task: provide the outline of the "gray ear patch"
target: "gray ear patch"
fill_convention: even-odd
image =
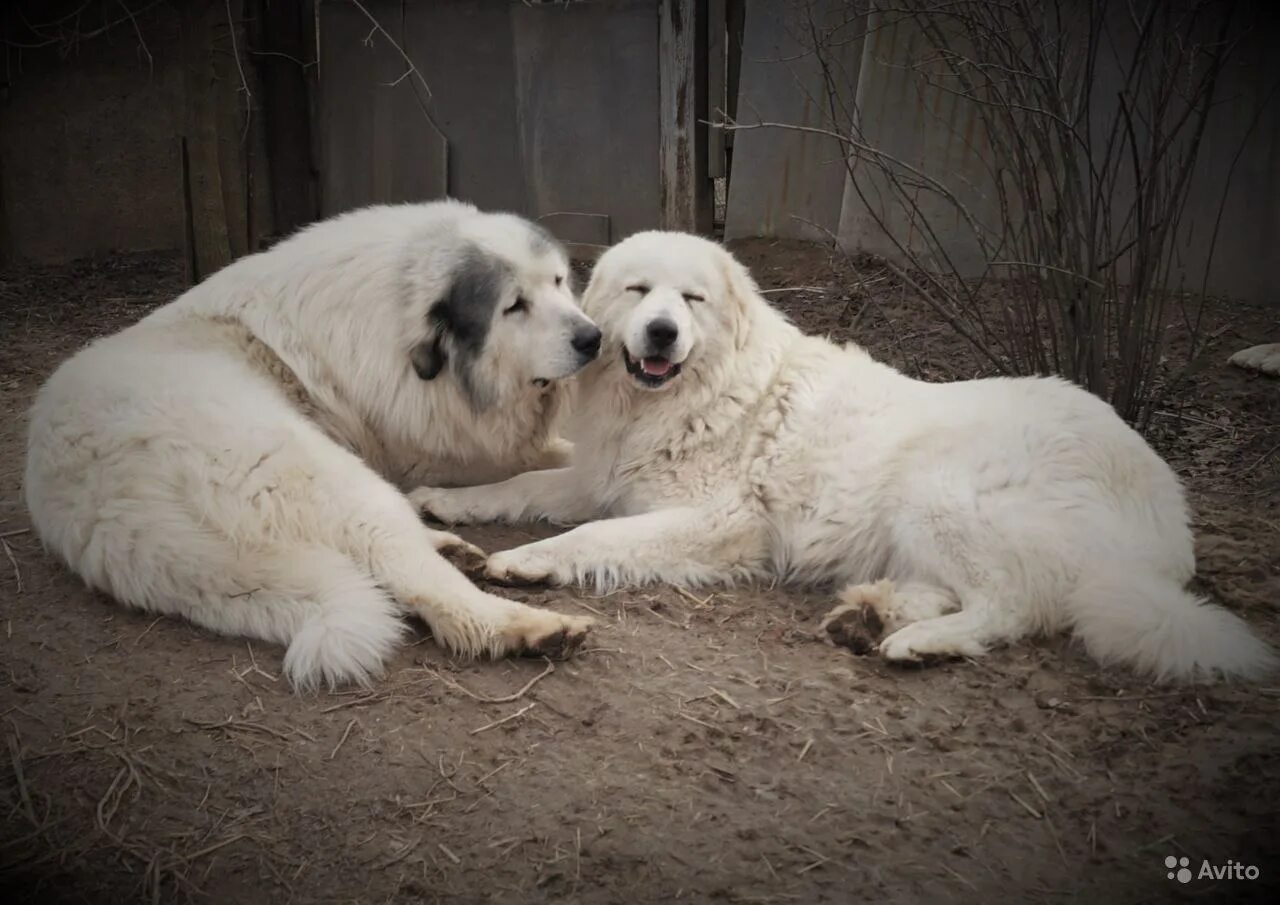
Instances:
[[[428,311],[429,338],[415,346],[409,355],[417,375],[424,380],[435,379],[448,364],[456,376],[474,407],[483,408],[489,395],[483,388],[474,367],[484,349],[496,308],[511,277],[510,267],[506,264],[472,245],[462,253],[454,270],[449,290]]]
[[[410,359],[416,373],[423,380],[432,380],[440,373],[447,361],[443,345],[443,335],[437,335],[434,339],[421,342],[411,350]]]

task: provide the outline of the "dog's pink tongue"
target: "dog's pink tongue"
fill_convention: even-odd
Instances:
[[[641,366],[644,373],[650,376],[661,376],[667,373],[671,368],[671,362],[665,358],[657,357],[648,357],[641,360]]]

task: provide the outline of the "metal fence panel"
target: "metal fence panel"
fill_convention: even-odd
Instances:
[[[511,8],[515,65],[515,119],[522,161],[529,180],[529,214],[545,218],[550,230],[569,229],[561,238],[586,242],[601,238],[599,214],[608,217],[607,243],[660,223],[658,124],[658,23],[653,0],[612,0],[598,3],[574,3],[567,6],[514,4]],[[593,217],[550,216],[563,213]]]
[[[832,41],[827,55],[833,81],[841,87],[834,99],[837,123],[850,123],[862,51],[865,15],[853,15],[846,0],[815,0],[809,4],[788,0],[747,0],[737,119],[742,125],[775,122],[814,128],[832,128],[833,119],[823,70],[812,50],[810,21]],[[808,132],[769,128],[738,131],[735,135],[725,226],[726,238],[766,235],[830,241],[838,229],[845,176],[844,149],[836,139]]]

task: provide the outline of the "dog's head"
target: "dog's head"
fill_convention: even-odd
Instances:
[[[617,356],[636,387],[654,392],[674,385],[684,371],[701,366],[716,367],[741,347],[750,324],[751,304],[757,300],[755,285],[744,267],[718,244],[693,235],[673,232],[641,232],[609,249],[598,261],[584,297],[584,308],[604,332],[605,355]]]
[[[446,370],[458,380],[470,403],[481,410],[531,384],[542,386],[574,374],[597,356],[602,334],[575,303],[567,257],[562,247],[545,231],[522,218],[499,214],[480,214],[462,222],[448,252],[436,266],[444,268],[439,280],[411,280],[410,295],[420,295],[411,285],[431,282],[442,286],[421,317],[420,337],[408,354],[417,376],[425,381],[435,380]]]

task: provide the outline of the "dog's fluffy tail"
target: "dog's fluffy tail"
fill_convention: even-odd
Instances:
[[[1104,664],[1123,663],[1161,682],[1193,682],[1235,678],[1249,680],[1261,678],[1280,666],[1276,652],[1250,630],[1245,622],[1225,609],[1191,593],[1172,579],[1134,568],[1127,570],[1117,565],[1096,569],[1082,580],[1068,601],[1068,615],[1075,633],[1093,657]]]
[[[191,620],[222,634],[237,634],[285,644],[284,673],[298,690],[312,690],[323,684],[333,687],[345,683],[367,684],[382,673],[383,663],[406,629],[393,600],[368,575],[345,556],[331,549],[306,547],[276,551],[236,565],[242,576],[252,575],[257,589],[243,594],[204,593],[198,606],[189,608],[185,614]]]

